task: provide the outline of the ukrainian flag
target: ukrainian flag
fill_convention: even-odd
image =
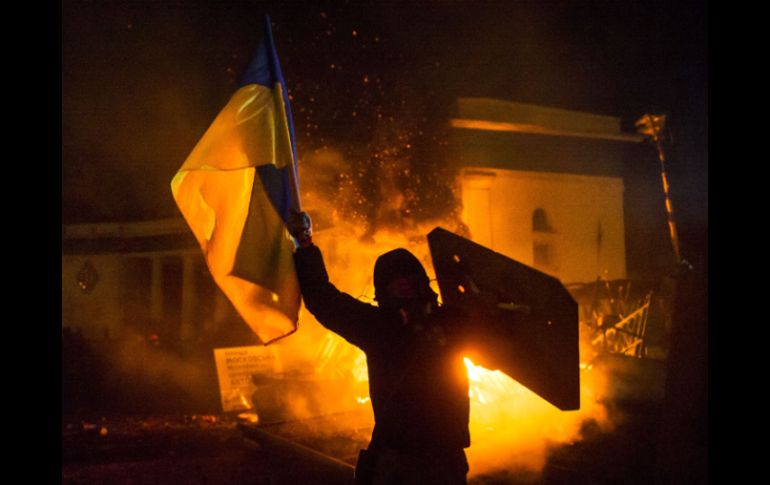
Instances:
[[[204,134],[171,182],[172,193],[178,206],[200,245],[213,278],[246,322],[265,344],[287,335],[296,329],[301,298],[292,256],[294,245],[285,227],[290,208],[299,209],[295,148],[289,100],[272,38],[270,21],[267,17],[264,36],[255,57],[240,80],[240,86]]]

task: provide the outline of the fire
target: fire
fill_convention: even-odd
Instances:
[[[603,376],[586,370],[581,371],[581,410],[568,412],[561,411],[500,371],[492,371],[476,365],[470,359],[464,358],[469,380],[469,391],[471,411],[470,426],[472,445],[467,451],[472,473],[502,467],[518,466],[538,471],[544,466],[548,445],[573,442],[578,439],[581,423],[591,418],[601,425],[607,425],[607,416],[604,408],[597,400],[604,386]]]
[[[342,155],[328,150],[317,154],[318,160],[304,165],[323,169],[299,174],[304,184],[303,205],[319,216],[314,222],[316,228],[313,239],[323,252],[330,278],[338,288],[365,302],[373,303],[374,291],[372,277],[375,260],[381,254],[398,247],[407,248],[420,259],[429,274],[435,275],[425,235],[438,225],[457,232],[462,225],[456,215],[442,219],[404,222],[400,216],[393,216],[404,202],[404,197],[387,197],[378,214],[379,222],[372,223],[353,209],[361,195],[344,175],[350,171]],[[472,475],[500,468],[523,467],[536,471],[543,467],[548,445],[556,443],[566,443],[578,439],[581,424],[588,419],[596,420],[601,425],[607,422],[606,410],[598,401],[604,386],[603,376],[586,366],[581,367],[581,410],[569,412],[561,411],[501,372],[486,369],[465,358],[469,382],[471,446],[467,452]],[[323,397],[326,404],[342,410],[370,408],[366,359],[362,351],[320,326],[310,314],[303,309],[298,332],[277,344],[281,347],[284,362],[303,360],[310,363],[316,373],[347,380],[356,392]],[[381,189],[389,193],[394,191],[390,184],[382,182]],[[431,285],[438,294],[435,281]]]
[[[493,404],[499,402],[507,397],[513,398],[527,389],[517,383],[500,371],[490,371],[480,366],[476,366],[469,358],[465,357],[464,360],[467,370],[469,382],[469,395],[470,399],[480,405]]]
[[[469,423],[472,445],[467,451],[472,474],[513,466],[538,471],[544,467],[548,446],[578,440],[581,424],[588,419],[596,420],[600,425],[608,423],[605,409],[597,400],[603,389],[603,377],[586,365],[581,365],[581,407],[579,411],[565,412],[558,409],[500,371],[489,370],[475,364],[468,358],[464,358],[468,377],[471,414]],[[416,243],[405,235],[387,231],[380,231],[374,240],[361,242],[354,231],[345,231],[344,226],[333,231],[319,233],[313,238],[324,253],[330,277],[339,288],[367,302],[373,302],[372,269],[377,256],[396,247],[406,247],[419,257],[431,275],[432,267],[426,242]],[[327,372],[334,368],[337,375],[345,373],[358,391],[349,403],[360,408],[371,406],[368,391],[368,378],[365,354],[339,337],[324,329],[308,314],[304,312],[297,337],[312,326],[314,333],[318,332],[312,343],[317,349],[318,369]],[[423,236],[430,230],[433,226],[419,229]],[[348,404],[340,403],[340,409],[349,409]]]

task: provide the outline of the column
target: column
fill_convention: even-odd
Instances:
[[[163,314],[163,298],[162,275],[162,257],[157,255],[151,257],[152,266],[151,275],[150,313],[150,327],[154,328],[158,328],[162,320]]]
[[[181,306],[181,321],[180,336],[182,340],[192,340],[195,336],[195,327],[193,323],[195,315],[195,274],[194,276],[196,255],[189,254],[182,255],[183,264]]]

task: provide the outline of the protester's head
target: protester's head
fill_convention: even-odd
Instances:
[[[384,308],[407,308],[422,303],[433,303],[437,302],[437,296],[430,286],[430,281],[424,268],[420,262],[412,253],[405,249],[399,248],[388,252],[380,256],[375,263],[374,274],[375,298],[380,306]]]

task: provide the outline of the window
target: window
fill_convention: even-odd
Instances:
[[[545,210],[541,208],[536,208],[532,214],[533,246],[533,265],[538,268],[553,270],[554,263],[553,244],[553,230],[550,224]]]
[[[532,219],[532,225],[533,231],[538,232],[552,232],[552,228],[551,228],[547,218],[546,213],[543,209],[539,208],[533,212]]]
[[[545,266],[549,266],[551,262],[551,247],[549,244],[545,244],[536,242],[534,244],[534,265],[540,267]]]

